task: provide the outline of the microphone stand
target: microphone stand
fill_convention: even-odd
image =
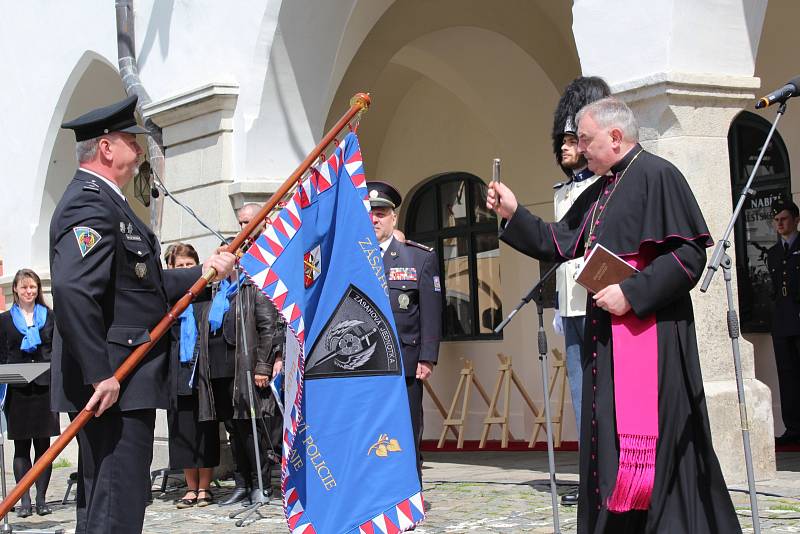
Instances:
[[[786,102],[782,101],[780,105],[774,122],[767,136],[760,153],[746,184],[743,188],[723,236],[717,243],[706,273],[700,288],[700,292],[706,292],[714,275],[720,266],[722,267],[726,290],[728,308],[726,317],[728,334],[730,339],[733,355],[744,450],[754,534],[761,534],[750,440],[750,434],[742,375],[739,339],[740,335],[738,318],[733,298],[731,275],[732,261],[727,252],[731,245],[729,239],[746,200],[755,193],[750,187],[779,121],[786,110]]]
[[[494,333],[500,333],[518,312],[523,307],[532,300],[536,301],[538,318],[538,345],[540,366],[542,377],[545,416],[548,453],[548,463],[550,479],[550,489],[552,505],[554,526],[554,534],[561,534],[558,510],[558,502],[554,455],[554,447],[552,435],[552,421],[550,407],[550,401],[548,393],[549,375],[548,349],[543,317],[543,285],[555,272],[559,264],[555,264],[545,273],[529,292],[512,311],[495,329]]]
[[[241,276],[240,266],[236,267],[238,289],[237,300],[237,307],[238,319],[241,336],[244,361],[247,366],[246,373],[248,400],[256,466],[250,466],[255,467],[257,472],[258,490],[258,498],[242,509],[229,514],[229,519],[234,519],[241,514],[245,514],[236,521],[235,525],[240,528],[248,518],[256,512],[259,518],[264,518],[259,512],[260,507],[269,504],[271,499],[264,489],[259,438],[256,420],[253,386],[253,380],[250,362],[250,355],[245,328],[246,324],[244,319]]]

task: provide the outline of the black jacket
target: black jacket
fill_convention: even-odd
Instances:
[[[47,317],[44,325],[39,332],[41,343],[34,352],[23,352],[20,348],[23,336],[14,325],[10,310],[0,314],[0,364],[35,363],[50,362],[54,327],[53,311],[48,310]],[[48,386],[50,382],[50,371],[46,371],[32,382],[42,386]]]
[[[56,208],[50,226],[50,265],[57,330],[53,342],[51,391],[53,411],[77,412],[83,408],[93,392],[92,384],[110,377],[134,348],[150,340],[148,332],[167,312],[171,303],[179,298],[201,275],[201,267],[162,271],[160,246],[156,237],[116,192],[102,180],[79,169]],[[122,384],[119,399],[114,409],[129,410],[167,408],[172,389],[169,385],[169,335],[165,335],[156,343],[138,366]]]
[[[249,281],[242,285],[241,293],[231,300],[231,306],[222,323],[222,334],[227,344],[235,347],[233,395],[234,419],[250,419],[247,369],[251,371],[251,377],[257,374],[271,377],[276,352],[272,350],[274,343],[282,343],[283,332],[278,330],[278,315],[274,305]],[[210,303],[202,303],[194,307],[198,326],[198,334],[196,354],[198,359],[195,381],[199,397],[199,421],[217,420],[210,378],[210,370],[208,344],[209,333],[208,316],[210,309]],[[269,393],[269,388],[259,388],[254,386],[255,413],[272,415],[275,409],[274,402]],[[245,328],[244,337],[240,327],[237,301],[241,297]],[[248,354],[246,357],[243,347],[246,338]]]
[[[403,243],[394,238],[383,255],[384,268],[389,289],[389,298],[402,348],[405,375],[408,379],[415,377],[418,361],[437,362],[441,332],[442,304],[437,255],[429,248],[411,241]]]
[[[781,239],[767,251],[767,264],[772,283],[772,296],[774,303],[772,326],[772,334],[778,336],[789,336],[800,335],[800,236],[797,236],[786,254]]]

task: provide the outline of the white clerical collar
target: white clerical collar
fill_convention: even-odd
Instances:
[[[127,201],[126,197],[122,192],[120,187],[115,183],[106,178],[99,174],[83,167],[80,167],[80,170],[87,173],[97,177],[104,181],[108,185],[124,200]]]
[[[380,247],[382,251],[382,255],[385,254],[385,253],[392,242],[394,238],[393,234],[392,236],[391,236],[387,239],[379,244]]]

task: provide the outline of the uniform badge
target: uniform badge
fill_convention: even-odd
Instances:
[[[145,263],[136,263],[134,268],[135,274],[136,274],[138,278],[143,279],[147,274],[147,267]]]
[[[133,232],[133,228],[132,223],[128,222],[127,229],[127,234],[132,234]]]
[[[305,288],[309,288],[320,275],[321,273],[321,252],[319,245],[304,254],[304,284]]]
[[[119,225],[120,231],[120,233],[125,234],[125,231],[126,227],[124,222],[120,221]]]
[[[408,295],[404,293],[401,293],[398,297],[398,303],[401,309],[405,310],[408,309],[408,306],[410,302],[410,299]]]
[[[305,380],[321,378],[365,376],[400,375],[402,371],[402,358],[400,352],[400,346],[389,322],[380,309],[367,295],[350,285],[309,352],[305,364]]]
[[[89,227],[75,227],[72,229],[77,240],[78,245],[82,258],[86,256],[101,239],[103,237],[97,232]]]
[[[391,257],[395,257],[399,254],[395,251],[391,251],[390,254]]]
[[[410,267],[408,268],[390,268],[389,275],[389,281],[417,281],[417,273],[415,268]]]
[[[434,291],[439,292],[441,292],[441,288],[440,279],[438,275],[437,276],[433,276],[433,285]]]

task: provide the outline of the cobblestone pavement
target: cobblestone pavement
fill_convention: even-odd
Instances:
[[[546,453],[537,452],[426,453],[424,480],[425,499],[429,506],[427,520],[415,531],[421,534],[446,533],[507,533],[512,532],[553,533],[553,526]],[[188,533],[235,532],[242,533],[287,532],[279,500],[261,509],[261,517],[238,529],[227,515],[230,509],[213,506],[178,511],[171,502],[183,494],[182,490],[171,482],[166,494],[156,496],[153,504],[147,509],[144,533]],[[776,479],[758,483],[759,492],[771,494],[759,496],[762,533],[800,533],[800,453],[784,453],[779,455],[779,473]],[[62,467],[54,470],[49,497],[55,511],[51,516],[18,519],[12,511],[10,517],[13,528],[62,528],[68,533],[74,532],[74,503],[60,505],[72,467]],[[557,453],[557,468],[560,492],[568,491],[577,479],[576,453]],[[746,493],[734,491],[732,495],[745,532],[753,532],[750,516],[749,499]],[[576,508],[559,506],[560,531],[565,534],[576,532]],[[224,498],[231,491],[232,481],[222,481],[222,489],[214,490],[217,497]]]

